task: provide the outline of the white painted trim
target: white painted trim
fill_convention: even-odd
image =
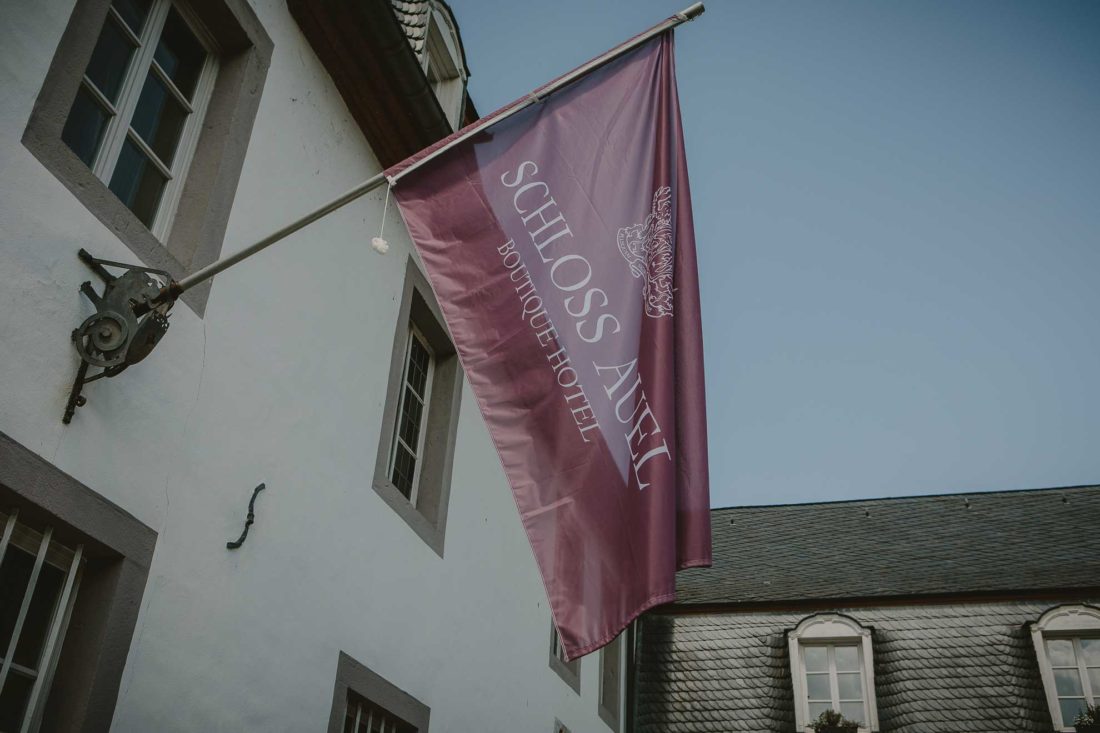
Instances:
[[[1046,652],[1045,639],[1061,639],[1100,638],[1100,608],[1084,605],[1063,605],[1049,609],[1037,621],[1030,623],[1030,631],[1054,729],[1067,732],[1074,731],[1073,723],[1062,719],[1052,665]],[[1078,655],[1079,673],[1082,677],[1082,686],[1087,701],[1091,704],[1097,704],[1099,691],[1090,691],[1088,678],[1081,667],[1084,663],[1080,655],[1079,643],[1075,640],[1075,651]]]
[[[52,533],[52,526],[44,532],[35,558],[35,562],[25,590],[23,599],[14,624],[10,641],[4,655],[4,661],[0,671],[0,690],[2,690],[13,663],[13,660],[34,592],[37,585],[37,581],[48,550]]]
[[[875,689],[872,638],[872,629],[861,625],[852,618],[838,614],[817,614],[803,619],[795,629],[788,631],[788,650],[793,691],[796,728],[802,730],[808,728],[811,722],[808,706],[808,694],[806,686],[804,648],[808,645],[858,645],[866,717],[859,733],[872,733],[879,730]],[[837,688],[834,655],[830,652],[830,690]]]
[[[186,118],[172,163],[172,176],[165,188],[151,228],[152,233],[162,242],[166,242],[174,222],[187,173],[197,147],[208,106],[212,97],[219,65],[216,46],[210,41],[209,33],[195,18],[194,14],[181,5],[176,5],[177,10],[208,53],[195,87],[194,97],[189,106],[193,110]],[[183,95],[172,83],[169,87],[176,94]]]
[[[36,733],[40,725],[42,712],[41,702],[52,681],[52,675],[70,615],[83,553],[83,545],[78,545],[72,559],[61,593],[56,602],[53,615],[38,663],[38,673],[29,696],[20,733]]]
[[[134,50],[124,77],[116,104],[117,114],[110,118],[103,134],[103,139],[92,169],[94,174],[109,187],[122,148],[150,65],[170,6],[169,0],[154,0],[139,38],[141,44]]]
[[[393,436],[387,470],[387,478],[392,482],[397,450],[399,444],[413,455],[415,462],[409,497],[409,503],[416,507],[426,433],[425,426],[427,425],[436,357],[427,340],[416,326],[410,321],[400,384],[400,392],[394,424]],[[423,404],[419,422],[417,426],[417,445],[415,449],[408,445],[400,436],[401,421],[407,392],[411,388],[408,379],[413,339],[416,339],[429,356],[428,366],[423,393],[418,395],[413,391]]]
[[[130,41],[136,45],[125,74],[117,102],[112,105],[85,75],[84,82],[101,105],[106,103],[110,113],[92,169],[93,173],[109,187],[125,142],[129,139],[149,158],[152,164],[166,180],[149,230],[162,242],[166,241],[177,212],[184,182],[201,134],[203,120],[212,95],[218,68],[218,50],[209,32],[186,5],[168,0],[154,0],[140,36],[135,36],[116,11],[111,10],[105,23],[115,22],[124,29]],[[132,128],[133,116],[149,73],[155,75],[168,91],[170,97],[183,106],[187,113],[170,165],[160,159]],[[206,58],[196,83],[193,99],[189,100],[156,62],[154,56],[169,13],[173,7],[206,51]]]
[[[0,536],[0,564],[2,562],[13,533],[16,524],[18,513],[18,509],[8,514],[6,520],[2,536]]]

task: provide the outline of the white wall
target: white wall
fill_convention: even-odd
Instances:
[[[136,263],[135,257],[24,148],[19,140],[72,6],[71,2],[0,0],[0,339],[0,429],[157,530],[158,543],[116,710],[114,731],[297,731],[325,729],[329,716],[338,651],[343,650],[431,707],[431,731],[549,731],[556,716],[575,732],[608,730],[597,717],[598,654],[582,661],[582,697],[573,693],[548,666],[549,612],[530,549],[474,399],[466,387],[459,426],[444,559],[432,552],[371,488],[395,323],[410,244],[392,204],[385,233],[392,251],[380,257],[367,244],[380,225],[381,194],[353,204],[216,280],[203,320],[181,302],[173,311],[169,333],[151,357],[118,377],[86,386],[87,403],[67,427],[60,420],[78,361],[68,335],[93,310],[76,288],[91,275],[75,255],[81,245],[99,257]],[[380,169],[328,77],[280,0],[265,0],[255,9],[276,47],[225,240],[225,252],[232,252]],[[251,489],[262,480],[269,488],[257,499],[257,520],[243,549],[229,553],[224,543],[239,534]]]

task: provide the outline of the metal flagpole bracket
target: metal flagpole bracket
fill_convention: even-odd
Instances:
[[[384,184],[395,187],[400,178],[495,124],[534,104],[539,103],[551,94],[657,36],[697,17],[705,11],[704,2],[697,2],[628,41],[600,55],[554,81],[533,91],[520,101],[492,116],[473,123],[435,150],[391,176],[381,172],[363,182],[336,198],[242,250],[215,262],[177,281],[170,281],[148,304],[142,303],[135,308],[139,316],[154,307],[177,300],[184,292],[334,211],[356,200]]]
[[[170,275],[165,271],[95,258],[83,249],[79,249],[78,256],[104,283],[103,293],[97,293],[89,280],[81,284],[80,291],[96,308],[96,313],[88,317],[70,336],[81,360],[63,416],[63,423],[69,425],[77,407],[87,404],[82,392],[84,385],[105,377],[113,377],[146,357],[167,331],[171,301],[137,312],[138,306],[148,306],[171,280]],[[88,371],[91,366],[101,368],[100,372],[88,378]],[[109,271],[107,267],[124,269],[124,273],[116,276]]]

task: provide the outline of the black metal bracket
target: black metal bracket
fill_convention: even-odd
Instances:
[[[231,541],[226,543],[227,550],[235,550],[242,546],[248,534],[249,528],[254,522],[255,517],[254,512],[254,506],[258,493],[266,488],[265,484],[261,482],[254,490],[248,505],[248,513],[242,533],[237,541]]]
[[[97,293],[89,280],[81,284],[80,291],[96,308],[96,312],[70,334],[81,361],[63,414],[63,423],[69,425],[77,408],[87,403],[82,393],[84,385],[102,378],[114,377],[131,365],[146,357],[168,329],[167,312],[171,304],[157,308],[144,307],[139,315],[136,311],[138,306],[148,306],[150,301],[171,278],[166,271],[96,258],[81,248],[77,255],[104,283],[103,294]],[[107,270],[107,266],[126,270],[124,274],[116,276]],[[102,371],[87,377],[89,366],[99,366]]]

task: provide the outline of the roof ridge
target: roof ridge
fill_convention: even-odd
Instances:
[[[730,511],[739,511],[755,509],[781,508],[811,506],[879,503],[928,500],[940,498],[978,496],[1034,494],[1045,492],[1052,493],[1085,489],[1100,489],[1100,484],[1082,484],[1080,485],[1001,490],[980,490],[897,496],[828,500],[801,502],[792,502],[768,504],[754,504],[717,507],[711,507],[711,512]]]

